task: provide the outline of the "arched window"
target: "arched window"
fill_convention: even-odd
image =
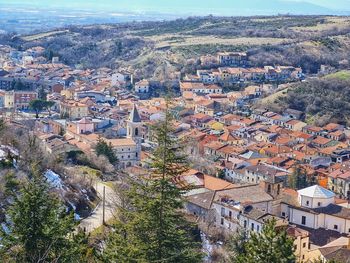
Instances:
[[[138,136],[139,134],[139,132],[138,128],[135,128],[135,136]]]

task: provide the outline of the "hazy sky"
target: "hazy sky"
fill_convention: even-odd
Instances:
[[[218,10],[228,8],[235,9],[249,8],[253,13],[255,9],[263,8],[263,3],[274,3],[270,6],[276,6],[276,12],[280,11],[285,2],[289,8],[291,3],[296,2],[295,5],[300,5],[302,9],[303,7],[313,9],[311,4],[327,8],[346,11],[350,11],[350,0],[228,0],[147,0],[53,0],[0,0],[0,8],[10,4],[20,4],[45,7],[69,7],[83,9],[130,11],[175,12],[196,11],[199,13],[208,14],[213,10]]]
[[[350,0],[307,0],[307,2],[308,2],[326,7],[334,9],[343,10],[349,10],[350,8]]]

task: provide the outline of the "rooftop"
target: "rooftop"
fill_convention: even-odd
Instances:
[[[326,199],[335,197],[335,194],[332,192],[318,185],[314,185],[314,186],[309,187],[299,190],[298,193],[300,195],[315,198],[326,198]]]
[[[133,108],[131,112],[129,117],[129,121],[134,122],[134,123],[141,122],[141,118],[139,114],[135,104],[134,103]]]

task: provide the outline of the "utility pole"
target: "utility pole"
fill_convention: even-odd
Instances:
[[[103,186],[103,225],[106,225],[105,220],[105,186]]]

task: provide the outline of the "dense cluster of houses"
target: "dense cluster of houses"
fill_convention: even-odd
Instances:
[[[197,75],[187,75],[184,77],[184,81],[197,83],[198,82],[205,84],[209,84],[232,85],[238,83],[252,82],[256,83],[277,82],[284,82],[288,80],[300,80],[303,76],[301,68],[295,68],[291,66],[280,66],[276,67],[270,66],[266,66],[263,68],[247,68],[225,67],[221,67],[213,69],[205,70],[197,70]]]
[[[300,69],[284,67],[249,68],[248,54],[235,52],[231,53],[223,52],[214,57],[206,56],[201,58],[202,64],[207,66],[220,65],[216,69],[199,70],[196,76],[187,76],[180,82],[181,96],[172,99],[168,109],[174,117],[174,136],[185,142],[185,150],[193,165],[192,169],[173,181],[179,187],[191,186],[192,190],[186,194],[186,211],[206,222],[211,219],[216,228],[231,232],[239,229],[260,232],[267,220],[275,219],[278,227],[285,227],[294,241],[298,262],[306,262],[320,257],[326,261],[339,256],[349,256],[350,210],[347,199],[350,199],[350,131],[345,127],[334,122],[321,127],[306,124],[303,112],[292,109],[288,109],[281,113],[273,112],[263,109],[255,109],[249,114],[238,114],[234,110],[251,101],[259,99],[263,94],[273,91],[271,85],[251,85],[239,91],[223,93],[222,81],[247,81],[300,79],[303,75]],[[76,150],[92,153],[98,140],[102,139],[111,145],[118,159],[118,166],[134,176],[147,175],[150,154],[155,145],[150,127],[156,122],[163,119],[167,104],[165,99],[144,96],[151,91],[150,80],[135,81],[132,73],[122,68],[116,72],[106,68],[95,70],[76,70],[59,63],[57,58],[49,61],[43,57],[44,50],[38,47],[19,53],[3,46],[0,50],[8,55],[0,55],[0,110],[27,109],[30,101],[39,97],[39,87],[47,93],[46,99],[55,103],[50,112],[36,121],[35,132],[45,150],[52,155]],[[309,185],[297,191],[290,187],[290,179],[297,170],[304,171]],[[28,84],[24,90],[13,90],[19,79],[23,85],[34,82],[35,88]],[[6,78],[3,85],[1,78]]]

